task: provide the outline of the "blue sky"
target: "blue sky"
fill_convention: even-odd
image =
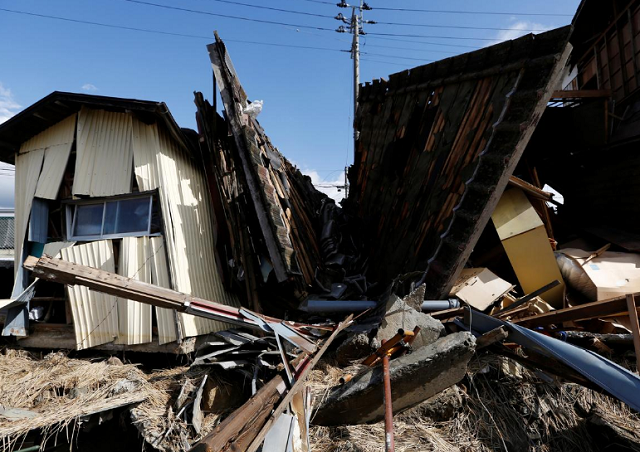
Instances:
[[[143,0],[136,2],[129,0],[0,0],[0,122],[55,90],[151,100],[166,102],[180,126],[195,128],[194,90],[202,91],[209,100],[212,96],[212,73],[205,45],[213,40],[213,30],[217,30],[226,43],[249,98],[264,100],[264,109],[258,118],[274,144],[291,160],[322,184],[339,183],[344,165],[352,163],[352,62],[349,57],[351,35],[332,32],[340,23],[332,17],[340,13],[350,16],[350,9],[341,9],[334,5],[338,1],[308,0]],[[367,24],[362,41],[361,82],[367,81],[524,34],[529,30],[545,30],[568,24],[578,5],[578,0],[499,1],[495,0],[370,0],[371,11],[365,11],[365,19],[423,26]],[[54,16],[73,20],[144,29],[191,36],[164,35],[40,17]],[[285,23],[290,25],[276,25],[158,7],[150,3],[218,14]],[[469,14],[384,10],[380,8],[416,9],[474,12]],[[313,14],[307,15],[246,7],[237,3],[263,6]],[[0,170],[0,192],[6,192],[6,173]],[[328,50],[300,48],[287,46],[315,47]],[[478,14],[483,12],[498,12],[507,14]],[[38,15],[18,14],[5,9]],[[494,29],[473,29],[456,27],[474,27]],[[431,36],[426,38],[405,35]]]

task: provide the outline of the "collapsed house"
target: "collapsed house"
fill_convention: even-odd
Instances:
[[[14,333],[28,329],[21,320],[37,306],[40,288],[59,292],[64,282],[76,335],[83,331],[80,303],[117,308],[115,346],[123,346],[143,317],[156,326],[160,343],[164,311],[173,313],[174,340],[225,329],[203,339],[189,368],[134,379],[160,403],[139,402],[135,394],[103,393],[113,406],[130,399],[130,416],[147,444],[159,450],[311,450],[310,434],[330,440],[355,450],[376,450],[389,434],[378,423],[391,410],[440,422],[422,430],[416,447],[482,449],[600,447],[604,441],[590,441],[590,432],[603,431],[615,443],[637,448],[640,379],[615,352],[640,344],[637,308],[640,303],[637,248],[630,198],[635,186],[632,177],[619,177],[632,169],[636,94],[636,32],[640,9],[639,1],[618,1],[608,5],[584,1],[572,26],[522,38],[391,75],[363,86],[359,98],[355,162],[349,173],[351,191],[341,209],[312,186],[270,141],[256,118],[261,106],[248,100],[221,39],[207,47],[224,108],[223,114],[196,92],[198,137],[176,127],[162,104],[55,93],[29,109],[0,131],[12,129],[21,211],[16,201],[18,270],[5,328]],[[112,226],[106,211],[140,197],[148,201],[146,227],[123,237],[103,233]],[[88,144],[87,119],[102,115],[128,118],[131,127],[98,129],[119,136]],[[95,162],[129,168],[129,187],[120,194],[102,179]],[[206,260],[213,293],[197,286],[200,276],[188,272]],[[117,155],[130,148],[128,163],[98,160],[114,150],[111,141],[121,143]],[[442,424],[457,416],[464,419],[467,437],[454,425],[444,437]],[[324,372],[317,382],[313,416],[306,380]],[[359,433],[366,443],[374,430],[381,433],[370,449],[350,443]],[[54,314],[29,326],[31,335],[17,343],[26,344]],[[561,206],[544,186],[546,182],[565,196]],[[166,243],[166,260],[158,263],[154,246]],[[30,406],[9,412],[16,417],[32,415]],[[100,210],[101,215],[82,215],[86,206]],[[225,396],[220,382],[236,381]],[[253,329],[259,334],[231,328],[222,322]],[[147,384],[165,379],[161,392]],[[387,382],[393,390],[384,401]]]
[[[198,162],[198,148],[189,132],[179,128],[163,103],[54,92],[3,124],[0,130],[3,160],[16,165],[15,240],[15,279],[12,298],[21,302],[6,311],[3,335],[22,337],[24,346],[82,349],[111,343],[125,345],[150,344],[161,345],[226,328],[223,324],[144,305],[91,291],[36,281],[21,266],[26,256],[48,254],[134,278],[139,280],[235,306],[239,305],[237,297],[225,288],[225,284],[218,272],[214,245],[216,224],[204,172]],[[164,347],[167,351],[181,348]]]

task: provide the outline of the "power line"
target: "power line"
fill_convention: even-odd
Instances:
[[[373,10],[395,11],[412,12],[437,13],[444,14],[462,14],[485,15],[498,15],[521,16],[536,16],[559,17],[573,17],[573,14],[564,14],[542,13],[533,13],[511,12],[483,11],[446,10],[417,9],[401,8],[372,7]]]
[[[214,41],[212,36],[195,35],[169,32],[158,30],[138,28],[104,23],[74,19],[58,16],[47,15],[3,8],[0,8],[0,11],[37,17],[90,25],[99,26],[108,28],[121,29],[146,33],[167,35],[190,38],[203,39]],[[232,42],[279,47],[292,48],[338,52],[342,52],[341,50],[329,48],[273,43],[246,40],[228,39],[224,40],[228,42]]]
[[[330,6],[335,6],[335,4],[334,2],[319,0],[303,0],[305,1],[313,3],[323,4],[332,5]]]
[[[463,26],[451,25],[418,24],[405,23],[389,22],[385,22],[375,21],[375,24],[401,26],[435,28],[458,29],[480,30],[503,31],[511,31],[534,32],[541,32],[548,31],[545,29],[530,29],[510,28],[488,27]]]
[[[394,33],[388,33],[368,32],[367,35],[380,36],[403,37],[438,39],[461,40],[470,40],[491,41],[495,41],[495,38],[466,37],[447,36],[425,35],[400,34]],[[126,0],[129,1],[134,1],[132,0]]]
[[[415,40],[410,40],[400,39],[387,37],[369,36],[369,34],[365,36],[368,39],[374,39],[400,42],[415,43],[438,46],[464,48],[476,50],[479,48],[475,46],[470,46],[461,44],[457,44],[439,43],[423,41]]]
[[[285,9],[265,6],[259,5],[250,4],[228,0],[208,0],[210,1],[229,4],[242,6],[259,9],[269,10],[288,13],[295,14],[325,18],[333,19],[333,16],[292,10]]]
[[[208,11],[196,10],[174,6],[158,4],[139,0],[123,0],[127,2],[145,5],[160,8],[180,11],[192,13],[212,16],[230,19],[246,21],[260,23],[298,28],[302,28],[326,31],[334,31],[333,29],[315,26],[294,24],[282,22],[259,19],[215,13],[210,12]]]
[[[421,49],[411,48],[396,46],[389,46],[374,44],[370,44],[366,43],[362,45],[365,47],[384,48],[389,49],[402,50],[418,52],[440,53],[443,54],[452,55],[453,52],[445,50],[429,49]]]
[[[368,55],[382,57],[411,60],[424,62],[427,63],[433,62],[436,60],[430,60],[421,58],[417,58],[405,57],[395,55],[381,54],[366,52],[361,52],[362,55]]]

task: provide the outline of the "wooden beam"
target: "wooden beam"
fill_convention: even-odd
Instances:
[[[476,343],[476,351],[480,350],[489,346],[497,342],[502,341],[507,338],[509,334],[507,330],[503,325],[488,332],[477,338]]]
[[[513,320],[513,323],[528,327],[546,326],[552,324],[561,324],[562,322],[584,320],[610,316],[627,312],[628,307],[625,296],[617,297],[553,311],[546,313]],[[634,304],[636,307],[640,306],[640,293],[633,294]]]
[[[626,298],[627,308],[630,320],[631,328],[633,336],[634,349],[636,357],[636,368],[637,372],[640,372],[640,327],[638,318],[638,314],[635,308],[634,296],[631,294],[627,294],[625,298]]]
[[[311,371],[326,351],[336,337],[342,330],[350,325],[354,314],[350,314],[344,321],[339,324],[329,338],[325,342],[321,348],[316,352],[310,360],[302,363],[295,377],[295,382],[278,406],[271,415],[247,450],[247,452],[254,452],[259,448],[267,434],[273,425],[288,406],[293,398],[303,387]]]
[[[595,98],[602,98],[611,97],[611,90],[605,89],[598,90],[557,90],[552,93],[551,99],[572,99]]]
[[[61,324],[31,323],[29,336],[21,338],[17,341],[17,345],[24,348],[33,349],[60,349],[75,350],[77,347],[77,340],[75,336],[73,325]],[[159,345],[158,337],[154,336],[153,341],[149,343],[130,345],[107,343],[92,347],[93,350],[99,350],[109,352],[120,352],[124,350],[128,352],[153,353],[158,353],[182,355],[194,352],[196,348],[196,338],[187,338],[180,343],[175,342]]]

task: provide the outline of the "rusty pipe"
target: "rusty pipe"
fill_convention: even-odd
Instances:
[[[385,452],[395,452],[393,423],[393,414],[392,401],[390,377],[390,356],[386,352],[382,358],[383,371],[384,391],[385,419]],[[386,341],[382,340],[382,345],[384,345]]]

